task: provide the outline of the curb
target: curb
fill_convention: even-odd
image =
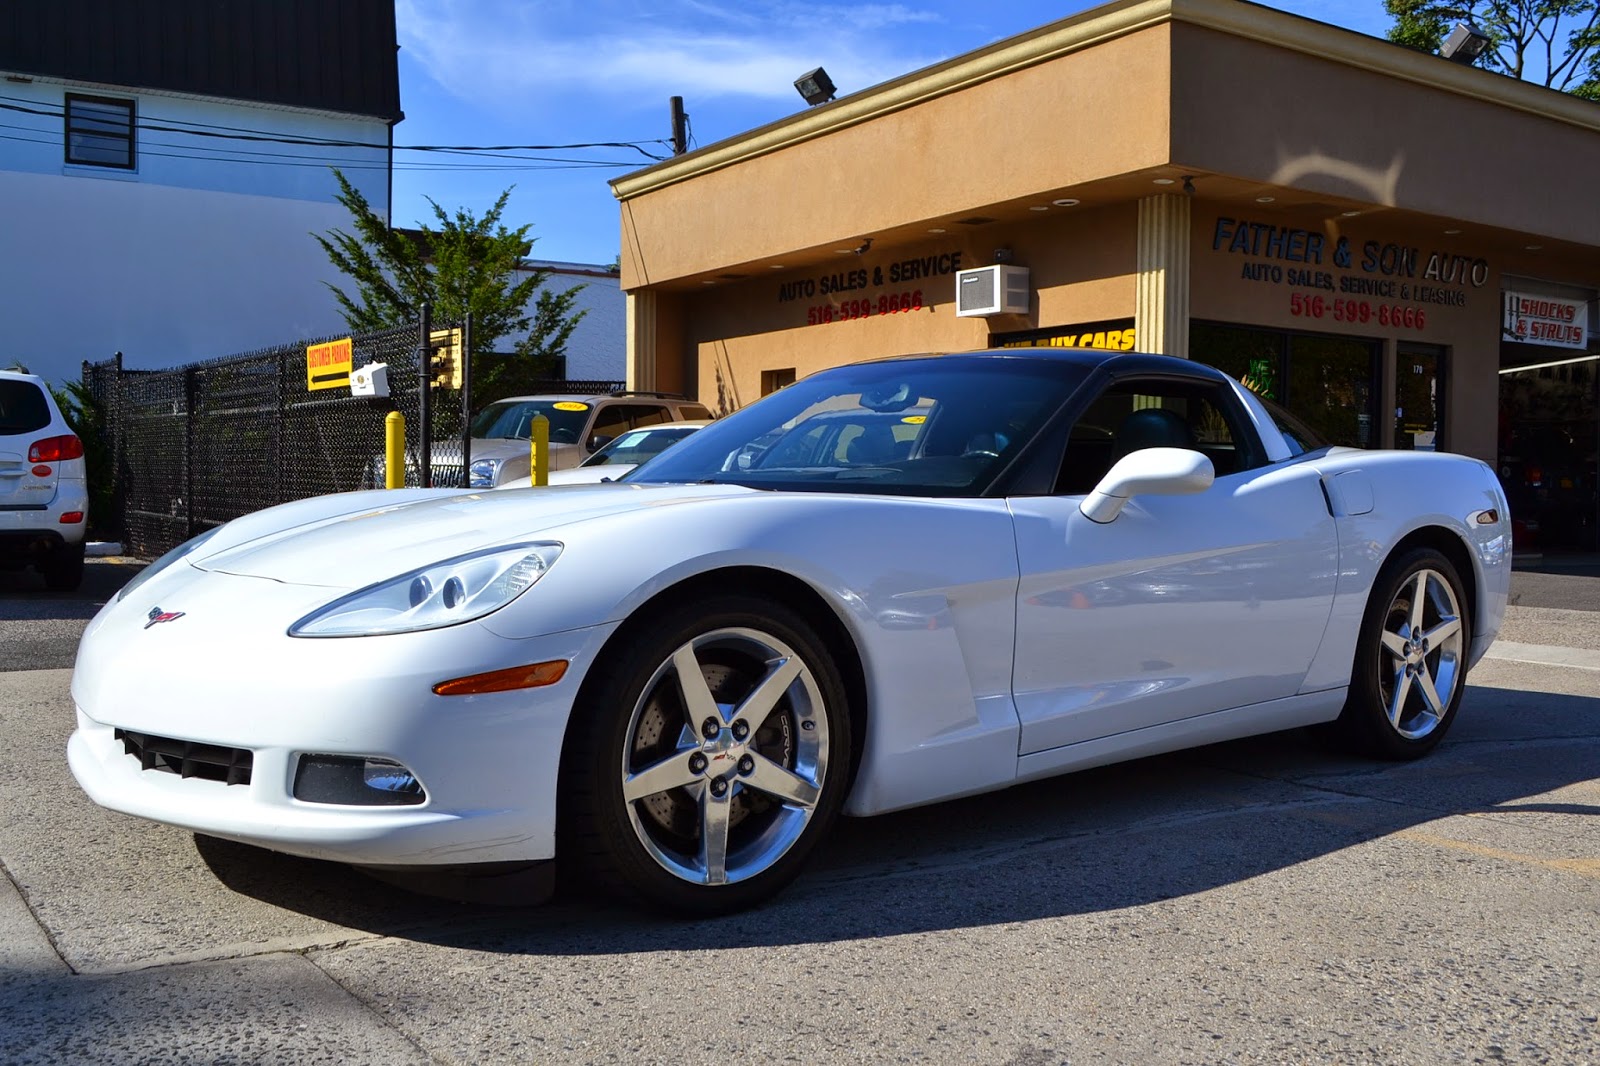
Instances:
[[[1538,665],[1566,667],[1600,672],[1600,651],[1502,641],[1497,639],[1485,653],[1484,658]]]

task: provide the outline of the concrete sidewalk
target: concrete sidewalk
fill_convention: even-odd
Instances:
[[[1495,642],[1488,651],[1485,659],[1490,659],[1600,671],[1600,612],[1513,605],[1508,607],[1505,620]]]

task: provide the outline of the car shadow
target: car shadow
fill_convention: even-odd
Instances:
[[[994,793],[867,819],[842,819],[803,877],[778,898],[751,911],[715,920],[670,919],[574,892],[537,907],[509,908],[453,903],[414,895],[337,864],[292,858],[229,842],[196,837],[202,859],[229,888],[273,905],[366,932],[462,949],[524,955],[614,955],[643,951],[762,947],[893,936],[1130,908],[1247,881],[1453,815],[1600,815],[1600,805],[1540,799],[1570,784],[1600,778],[1600,698],[1471,687],[1455,732],[1427,759],[1409,763],[1376,763],[1330,753],[1308,729],[1270,735],[1072,774]]]
[[[47,589],[42,574],[31,568],[0,570],[0,597],[14,597],[18,600],[50,605],[48,613],[37,611],[29,616],[56,618],[89,618],[145,567],[145,562],[124,557],[110,558],[91,558],[86,560],[83,580],[78,589],[68,592]]]

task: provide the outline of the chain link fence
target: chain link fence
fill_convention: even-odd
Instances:
[[[119,358],[83,367],[84,383],[102,409],[112,463],[114,515],[99,525],[120,535],[127,553],[150,559],[207,529],[262,508],[315,495],[384,487],[385,416],[394,409],[406,418],[406,486],[422,485],[420,325],[352,337],[353,366],[386,363],[389,399],[354,398],[346,387],[312,390],[307,388],[306,347],[325,337],[155,372],[125,370]],[[434,387],[428,399],[432,485],[462,487],[466,396],[461,391]],[[620,382],[537,382],[539,392],[605,392],[622,387]],[[434,330],[451,328],[451,323],[435,323]]]

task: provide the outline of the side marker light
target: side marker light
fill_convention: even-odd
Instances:
[[[562,680],[569,664],[564,660],[556,660],[483,673],[440,682],[433,686],[433,693],[444,696],[466,695],[508,691],[552,685]]]

